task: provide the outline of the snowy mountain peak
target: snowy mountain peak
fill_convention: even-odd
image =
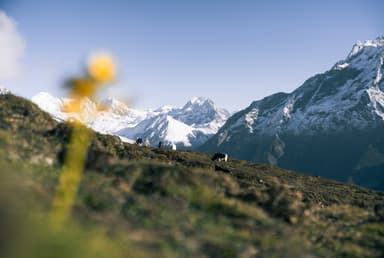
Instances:
[[[202,97],[193,97],[187,104],[199,105],[203,105],[207,103],[212,104],[213,104],[213,101],[209,99]]]
[[[109,111],[116,114],[123,115],[127,115],[130,111],[130,110],[127,104],[112,97],[107,97],[109,98],[104,99],[101,101],[100,102],[100,108],[105,111]]]
[[[267,163],[299,171],[309,171],[315,174],[345,181],[352,180],[369,185],[384,186],[383,181],[377,181],[384,167],[384,84],[384,37],[379,37],[375,40],[369,40],[355,44],[347,58],[338,62],[329,70],[315,75],[307,80],[299,87],[291,93],[277,93],[254,102],[247,108],[232,115],[216,134],[199,149],[208,152],[221,151],[235,157],[263,163]]]
[[[124,103],[112,97],[108,97],[104,99],[101,101],[101,105],[102,104],[109,107],[118,106],[127,106]]]
[[[213,101],[201,97],[199,98],[194,98],[181,108],[174,108],[171,106],[163,106],[153,111],[143,111],[130,108],[125,103],[113,98],[104,99],[100,103],[96,103],[90,100],[86,100],[82,103],[81,112],[83,116],[89,114],[91,119],[83,120],[88,126],[99,132],[109,134],[114,134],[125,140],[130,142],[139,137],[143,138],[153,146],[157,145],[159,141],[166,143],[173,143],[179,145],[177,147],[192,148],[202,144],[210,137],[215,134],[224,123],[229,116],[229,112],[214,105]],[[64,112],[63,106],[71,100],[69,99],[60,99],[53,96],[48,93],[41,92],[31,99],[44,110],[51,114],[54,118],[60,121],[66,120],[70,118],[76,118],[80,114]]]
[[[174,107],[170,105],[164,105],[160,107],[153,112],[164,113],[169,113],[172,109],[173,111]]]
[[[67,116],[63,113],[62,108],[63,108],[64,100],[57,98],[46,92],[41,92],[30,99],[42,109],[50,114],[57,120],[62,121],[67,119]]]
[[[202,107],[210,108],[214,109],[215,107],[215,105],[213,101],[209,99],[202,97],[193,97],[192,99],[185,104],[182,108],[183,110],[192,109],[199,109]]]
[[[209,99],[201,97],[194,97],[189,101],[181,108],[176,109],[172,110],[169,114],[176,119],[186,124],[196,127],[212,127],[214,123],[222,125],[230,115],[228,111],[224,109],[216,107],[213,101]],[[213,126],[217,129],[217,124]]]
[[[383,123],[384,117],[384,37],[379,37],[375,40],[369,40],[355,44],[351,52],[347,58],[338,62],[329,70],[310,78],[301,86],[289,94],[283,93],[274,94],[263,99],[253,102],[248,108],[233,115],[220,130],[216,141],[220,144],[231,138],[233,134],[238,133],[275,135],[285,133],[314,135],[320,132],[332,132],[350,130],[362,130],[368,127],[373,127],[378,123]]]
[[[352,48],[347,58],[350,58],[361,52],[364,48],[369,47],[377,48],[382,47],[384,46],[384,36],[380,36],[373,40],[367,40],[363,42],[359,41],[356,42]]]
[[[174,143],[179,147],[188,148],[192,148],[202,144],[209,138],[216,133],[229,117],[229,112],[224,109],[219,108],[214,105],[213,101],[202,97],[198,98],[193,98],[181,108],[173,108],[169,106],[164,106],[156,110],[146,119],[141,122],[134,128],[127,128],[117,133],[121,135],[132,139],[140,137],[146,139],[154,146],[160,141],[167,143]]]
[[[380,35],[382,36],[378,36],[375,40],[366,40],[363,45],[366,46],[372,46],[377,47],[384,46],[384,35]]]

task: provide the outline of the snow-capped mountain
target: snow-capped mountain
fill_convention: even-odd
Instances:
[[[151,145],[155,145],[160,141],[167,143],[175,143],[178,147],[189,148],[193,148],[202,144],[218,131],[218,130],[230,116],[229,112],[224,109],[216,107],[211,100],[200,97],[191,100],[181,108],[173,108],[169,106],[163,106],[152,113],[134,128],[127,128],[117,132],[117,134],[132,139],[141,137],[149,141]]]
[[[200,97],[201,98],[194,98],[185,104],[182,108],[170,110],[169,114],[176,119],[188,125],[198,128],[209,128],[216,131],[221,127],[228,118],[230,114],[227,110],[220,108],[216,107],[211,100]]]
[[[376,173],[377,167],[384,168],[384,36],[376,39],[356,43],[345,59],[338,62],[329,70],[321,74],[316,75],[305,81],[303,85],[290,93],[278,93],[254,102],[247,108],[233,115],[217,133],[200,148],[205,151],[225,151],[237,157],[259,162],[266,162],[283,167],[300,171],[308,172],[342,180],[356,180],[360,177],[364,177],[365,184],[370,186],[380,182],[365,178],[368,173]],[[384,180],[380,183],[384,188]],[[380,177],[384,179],[384,173]]]
[[[63,121],[67,119],[67,116],[63,110],[64,102],[65,104],[65,99],[60,99],[53,96],[48,93],[44,92],[42,92],[31,98],[33,99],[30,99],[42,109],[50,114],[57,120],[59,121]]]
[[[170,106],[163,106],[153,111],[144,111],[130,108],[124,103],[112,98],[105,99],[97,103],[86,98],[81,104],[81,112],[77,113],[65,112],[65,105],[72,101],[69,99],[63,99],[57,98],[47,93],[42,92],[33,97],[32,101],[49,113],[57,120],[62,121],[72,118],[84,121],[88,126],[101,133],[117,135],[124,141],[132,142],[139,137],[143,138],[150,145],[155,146],[161,141],[166,144],[175,144],[179,147],[184,148],[193,148],[202,144],[213,135],[217,132],[229,116],[229,112],[224,109],[216,107],[211,100],[202,98],[194,98],[181,108],[174,108]]]
[[[140,137],[144,139],[149,141],[151,145],[153,145],[160,142],[180,144],[184,147],[191,147],[194,142],[195,137],[193,128],[189,126],[167,114],[160,114],[144,120],[135,127],[131,128],[124,129],[118,132],[118,136],[119,135],[129,138],[136,138]]]

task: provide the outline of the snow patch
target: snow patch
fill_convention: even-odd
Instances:
[[[342,70],[349,66],[349,63],[344,63],[340,64],[337,64],[335,68],[333,69],[338,70]]]
[[[203,97],[193,97],[189,102],[192,104],[202,105],[203,104],[208,101],[209,101],[209,100]]]
[[[192,144],[190,143],[189,136],[193,136],[193,129],[189,126],[167,115],[166,117],[167,119],[168,126],[164,140],[170,142],[178,143],[182,143],[185,147],[191,147]]]
[[[367,90],[370,100],[370,106],[372,106],[374,112],[380,117],[384,120],[384,93],[377,87],[372,87]]]
[[[135,142],[136,141],[122,136],[118,136],[120,140],[127,143],[134,144]]]
[[[288,103],[285,107],[284,105],[283,112],[283,121],[280,122],[287,122],[291,117],[292,111],[293,113],[294,105],[295,103],[294,98],[291,98],[288,102]]]
[[[380,59],[380,63],[378,67],[376,77],[374,81],[374,86],[378,86],[380,81],[381,81],[382,77],[382,75],[381,71],[383,67],[384,62],[384,58],[382,56]]]
[[[257,108],[253,108],[252,110],[245,115],[244,119],[246,123],[246,127],[248,128],[250,133],[253,133],[253,126],[258,117],[259,111]]]
[[[359,40],[353,47],[348,56],[348,58],[350,58],[359,53],[363,48],[363,42],[362,44]]]
[[[42,92],[32,97],[31,101],[38,105],[41,109],[49,113],[55,120],[59,121],[63,121],[67,119],[68,118],[66,114],[62,111],[63,103],[64,105],[64,100],[62,100],[53,96],[48,93],[44,92]]]
[[[347,58],[350,58],[361,52],[365,47],[371,47],[376,48],[384,46],[384,36],[380,36],[373,40],[367,40],[363,42],[357,41],[358,42],[354,45]]]

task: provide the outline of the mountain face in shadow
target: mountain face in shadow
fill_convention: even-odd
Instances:
[[[301,86],[289,94],[285,93],[278,93],[254,102],[247,108],[233,115],[215,135],[198,149],[207,152],[223,151],[235,157],[257,162],[262,162],[314,175],[318,175],[343,181],[347,181],[377,189],[384,189],[384,111],[384,37],[380,37],[375,40],[370,40],[356,43],[349,54],[345,59],[338,62],[329,70],[310,78]]]

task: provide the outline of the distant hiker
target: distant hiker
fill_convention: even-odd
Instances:
[[[139,137],[138,139],[137,137],[136,144],[140,146],[144,143],[143,142],[142,138]]]
[[[220,153],[218,152],[216,153],[215,153],[211,159],[212,161],[216,161],[216,160],[220,162],[223,161],[227,162],[228,158],[228,154],[224,153]]]
[[[162,143],[163,142],[159,141],[158,146],[159,149],[163,148],[162,147]]]

